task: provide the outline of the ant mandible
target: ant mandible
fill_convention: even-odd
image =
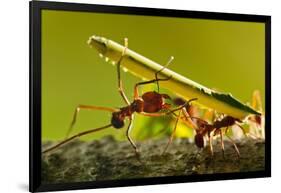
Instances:
[[[171,105],[165,102],[165,99],[170,99],[170,95],[159,93],[159,81],[168,81],[171,77],[159,79],[157,75],[171,62],[173,58],[171,58],[165,66],[157,72],[155,74],[155,79],[150,80],[137,83],[134,88],[134,99],[132,103],[130,103],[124,91],[121,78],[120,68],[122,59],[126,56],[126,52],[128,45],[128,39],[124,38],[125,46],[122,52],[122,54],[117,64],[117,72],[118,86],[118,90],[120,94],[127,106],[122,107],[118,109],[116,108],[112,108],[96,106],[88,105],[78,105],[74,112],[73,118],[65,139],[59,143],[51,147],[44,150],[43,154],[51,151],[67,143],[72,140],[88,134],[96,132],[107,128],[112,127],[119,129],[124,127],[126,118],[130,121],[127,127],[126,134],[128,140],[134,149],[137,156],[139,152],[137,147],[130,135],[131,130],[135,112],[145,116],[155,117],[168,115],[182,109],[184,105],[171,109]],[[104,126],[98,128],[90,129],[67,138],[70,133],[76,122],[79,111],[83,109],[84,110],[98,110],[107,111],[112,113],[111,123]],[[158,88],[158,92],[152,91],[146,92],[140,96],[138,90],[139,86],[153,83],[157,83]],[[167,112],[159,112],[162,110],[167,110]]]

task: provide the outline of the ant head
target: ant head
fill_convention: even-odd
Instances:
[[[121,114],[123,113],[118,112],[114,112],[112,113],[111,124],[112,124],[114,128],[118,129],[123,127],[125,123],[124,122],[125,117]]]
[[[256,124],[261,125],[262,123],[262,119],[261,115],[252,115],[254,116],[249,116],[248,119],[249,120],[256,123]]]
[[[174,104],[179,105],[183,105],[188,108],[189,106],[190,108],[190,104],[192,101],[199,100],[197,98],[193,98],[187,101],[179,97],[178,97],[173,100]]]
[[[175,105],[183,105],[187,102],[185,100],[179,97],[175,98],[174,97],[173,101]]]
[[[139,112],[137,113],[143,112],[144,105],[144,101],[141,99],[135,99],[131,105],[132,111],[134,111]]]
[[[195,136],[194,140],[197,147],[202,148],[204,147],[204,139],[202,134],[201,133],[197,133]]]

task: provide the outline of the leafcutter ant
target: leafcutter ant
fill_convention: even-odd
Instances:
[[[192,126],[195,130],[195,132],[194,141],[197,147],[202,148],[205,146],[204,137],[207,136],[211,155],[213,156],[213,147],[212,143],[213,137],[220,135],[220,143],[222,151],[224,157],[224,143],[223,138],[224,134],[227,136],[234,147],[238,157],[240,157],[240,153],[238,148],[234,141],[231,137],[226,134],[227,133],[229,128],[235,125],[237,125],[242,130],[245,135],[248,135],[244,129],[244,128],[239,124],[243,122],[239,119],[235,118],[231,116],[225,116],[221,119],[220,120],[216,120],[211,124],[209,123],[205,120],[196,116],[192,111],[193,106],[192,106],[188,103],[186,103],[184,108],[182,110],[184,113],[184,117],[182,117],[186,123]],[[177,98],[173,101],[178,105],[182,105],[186,101],[180,98]],[[214,111],[210,111],[212,112],[212,117],[214,117]],[[223,128],[227,128],[224,130],[223,132]]]
[[[128,41],[125,37],[125,47],[119,60],[117,64],[118,91],[126,104],[126,106],[119,108],[120,109],[88,105],[78,105],[74,112],[73,118],[65,139],[59,143],[51,147],[44,150],[43,153],[49,152],[67,143],[72,140],[88,134],[96,132],[107,128],[112,127],[119,129],[123,128],[125,125],[125,120],[128,119],[129,123],[127,127],[126,134],[128,140],[134,149],[137,156],[138,156],[138,149],[131,137],[130,134],[132,128],[134,117],[134,113],[138,113],[145,116],[155,117],[159,116],[163,116],[171,114],[183,108],[185,104],[181,106],[176,107],[172,109],[170,104],[165,102],[166,99],[171,99],[169,95],[160,93],[155,91],[146,92],[140,96],[138,90],[139,86],[153,83],[157,83],[158,89],[159,91],[159,81],[167,81],[172,77],[164,78],[158,78],[157,75],[172,61],[172,57],[165,66],[157,72],[155,74],[155,79],[150,80],[137,83],[134,88],[134,100],[130,103],[124,91],[121,78],[120,68],[122,59],[126,55],[126,51],[128,46]],[[111,122],[104,126],[97,128],[87,130],[74,135],[68,138],[68,136],[76,122],[78,114],[80,110],[98,110],[107,111],[112,113]]]
[[[227,133],[229,127],[236,125],[241,128],[244,134],[246,135],[244,128],[238,123],[242,123],[243,122],[239,119],[229,116],[224,116],[221,120],[217,120],[212,123],[214,124],[210,124],[206,121],[198,118],[197,125],[198,125],[198,129],[196,129],[196,134],[194,138],[195,143],[197,147],[202,148],[204,147],[204,136],[208,137],[209,146],[211,155],[213,156],[213,150],[212,141],[213,137],[219,135],[220,137],[220,142],[223,155],[224,157],[224,146],[223,135]],[[240,153],[238,148],[234,141],[230,136],[226,135],[227,136],[234,147],[238,157],[240,157]],[[223,134],[223,128],[226,128]]]

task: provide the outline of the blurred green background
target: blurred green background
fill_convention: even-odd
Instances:
[[[86,42],[91,35],[98,35],[122,43],[125,36],[129,39],[129,48],[161,64],[165,64],[171,54],[175,59],[169,68],[205,86],[225,92],[230,92],[237,98],[244,102],[250,102],[253,90],[260,89],[264,105],[265,77],[265,27],[263,23],[227,21],[199,19],[176,18],[114,14],[106,14],[62,11],[42,10],[42,140],[58,140],[64,138],[70,124],[75,107],[79,104],[84,104],[111,107],[120,107],[125,105],[118,92],[117,85],[116,68],[99,57],[97,51],[89,47]],[[170,120],[164,117],[155,119],[137,116],[133,129],[133,138],[142,139],[149,135],[154,136],[163,129],[172,130],[172,125]],[[77,123],[72,134],[88,129],[102,126],[108,124],[111,116],[109,112],[95,111],[82,111],[79,115]],[[128,73],[121,72],[126,94],[132,99],[134,84],[141,80]],[[86,139],[95,139],[108,134],[112,134],[118,139],[125,139],[125,129],[118,130],[111,128],[82,138]],[[189,131],[181,130],[182,136],[189,136]],[[154,90],[156,86],[150,86],[145,90]]]

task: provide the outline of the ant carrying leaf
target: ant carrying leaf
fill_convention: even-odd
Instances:
[[[182,109],[186,105],[184,104],[172,109],[171,105],[165,102],[166,99],[170,99],[170,95],[159,93],[159,81],[167,81],[172,77],[162,78],[158,78],[158,74],[169,65],[173,58],[171,58],[167,64],[161,69],[155,73],[155,79],[150,80],[137,83],[134,88],[134,99],[131,103],[128,99],[124,91],[122,82],[121,77],[120,68],[122,59],[126,55],[126,51],[128,46],[128,39],[125,38],[125,45],[121,56],[117,64],[118,90],[126,106],[119,108],[113,108],[96,106],[88,105],[79,105],[75,110],[71,124],[68,131],[65,139],[57,144],[47,149],[43,150],[43,154],[52,151],[73,140],[82,136],[90,134],[108,128],[113,127],[117,129],[122,129],[125,125],[125,119],[129,120],[129,123],[127,127],[126,134],[128,140],[134,149],[137,156],[139,152],[137,147],[135,143],[131,138],[130,133],[132,129],[134,118],[134,113],[138,113],[145,116],[155,117],[164,116],[171,114]],[[81,110],[99,110],[111,112],[112,114],[110,123],[104,126],[97,128],[86,130],[88,131],[81,132],[70,137],[68,137],[72,130],[77,120],[78,115]],[[154,91],[145,92],[144,94],[140,95],[138,89],[142,85],[151,84],[152,83],[156,83],[158,87],[158,92]],[[169,145],[172,138],[172,136],[169,141],[167,146]],[[161,111],[166,109],[166,112]],[[177,122],[175,126],[176,128]]]

